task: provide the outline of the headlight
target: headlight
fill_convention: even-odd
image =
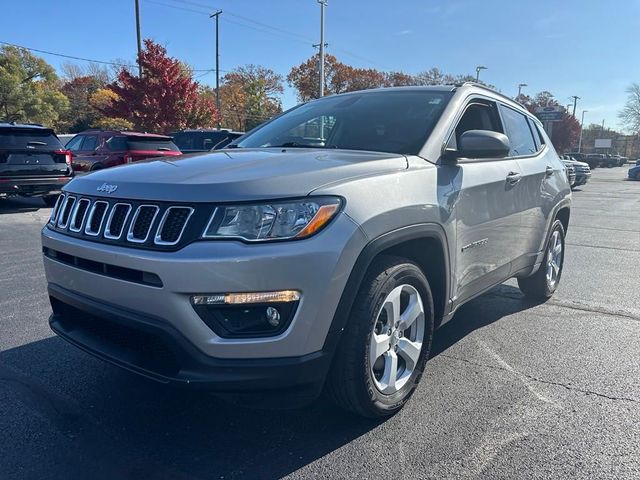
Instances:
[[[279,202],[249,205],[240,205],[220,207],[215,210],[204,233],[202,238],[238,238],[248,241],[260,241],[305,238],[321,230],[334,216],[338,212],[341,202],[339,198],[327,198],[323,197],[297,200],[286,202]]]

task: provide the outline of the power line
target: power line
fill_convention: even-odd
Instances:
[[[137,66],[133,64],[127,64],[100,60],[92,59],[64,54],[28,47],[8,42],[0,41],[0,44],[10,46],[17,48],[23,49],[38,53],[76,60],[108,65],[124,67],[134,68]],[[215,71],[215,69],[191,69],[191,71],[196,72],[207,72]],[[224,72],[224,69],[219,71]]]

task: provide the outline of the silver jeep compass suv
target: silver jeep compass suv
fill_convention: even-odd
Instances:
[[[527,296],[544,299],[554,294],[562,273],[565,234],[569,220],[570,190],[564,167],[537,119],[510,99],[473,83],[455,86],[388,88],[326,97],[292,109],[235,141],[227,149],[199,155],[162,159],[101,171],[75,179],[67,185],[41,235],[52,313],[49,324],[57,334],[88,353],[159,382],[202,387],[221,393],[250,397],[283,391],[300,400],[316,398],[323,389],[341,406],[368,417],[392,415],[412,396],[426,365],[434,329],[450,319],[460,305],[513,276]]]

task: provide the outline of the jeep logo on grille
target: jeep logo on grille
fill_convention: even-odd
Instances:
[[[96,191],[110,194],[116,191],[118,187],[117,185],[113,185],[104,183],[99,187],[96,189],[98,190]]]

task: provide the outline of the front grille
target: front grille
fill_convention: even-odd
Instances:
[[[138,248],[161,250],[177,250],[188,243],[199,239],[215,207],[207,204],[189,205],[169,204],[165,202],[155,202],[151,203],[135,200],[113,199],[101,197],[93,197],[63,193],[53,210],[47,227],[58,232],[92,241]]]

